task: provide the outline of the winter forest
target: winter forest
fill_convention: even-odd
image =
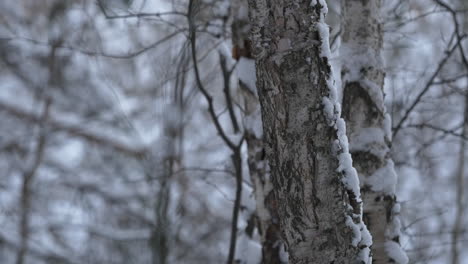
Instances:
[[[221,264],[300,264],[321,263],[404,264],[468,264],[468,193],[468,145],[468,0],[60,0],[0,0],[0,263],[10,264]]]

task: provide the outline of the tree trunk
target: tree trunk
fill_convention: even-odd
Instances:
[[[248,165],[250,177],[253,186],[256,205],[256,226],[259,232],[261,238],[262,252],[262,259],[260,263],[277,264],[285,263],[287,260],[281,258],[280,251],[282,244],[281,235],[279,231],[279,221],[276,211],[276,204],[274,198],[268,163],[265,156],[265,152],[263,144],[263,135],[260,105],[257,94],[255,84],[255,62],[252,58],[249,36],[250,28],[250,24],[247,11],[248,5],[246,0],[233,1],[232,9],[232,28],[233,56],[238,62],[236,67],[239,80],[239,85],[244,101],[244,116],[243,120],[248,154]]]
[[[364,202],[364,220],[373,238],[372,254],[374,263],[408,263],[408,258],[399,246],[400,223],[398,218],[399,206],[396,201],[395,191],[397,178],[390,152],[391,140],[391,121],[384,104],[384,94],[383,90],[385,74],[383,67],[382,50],[383,41],[380,17],[381,0],[362,1],[358,0],[342,0],[343,29],[341,53],[342,63],[343,105],[343,116],[346,121],[352,159],[360,177],[362,195]]]
[[[266,153],[271,169],[271,175],[282,235],[287,247],[291,263],[368,263],[371,239],[362,220],[360,193],[358,179],[349,154],[344,122],[340,117],[340,107],[336,102],[336,94],[329,62],[328,28],[324,23],[324,17],[327,11],[325,1],[311,1],[249,0],[253,52],[256,60],[257,87],[261,106]]]

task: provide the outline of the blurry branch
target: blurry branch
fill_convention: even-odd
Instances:
[[[202,82],[198,65],[196,43],[197,37],[196,22],[195,20],[199,10],[201,1],[197,0],[190,0],[188,7],[188,15],[187,17],[190,31],[189,32],[189,37],[191,44],[191,52],[194,71],[197,86],[202,94],[205,98],[208,104],[208,111],[215,126],[216,130],[224,142],[232,152],[231,157],[235,169],[236,187],[235,198],[232,216],[231,229],[231,233],[227,264],[233,264],[235,255],[237,240],[238,220],[241,207],[242,181],[242,156],[241,147],[245,138],[243,134],[238,144],[229,139],[223,127],[222,127],[215,111],[213,99]],[[226,80],[230,75],[229,71],[224,71],[223,61],[221,59],[221,64],[224,76],[224,83],[226,86]],[[233,125],[237,125],[237,121],[232,108],[230,111]],[[225,91],[230,88],[224,86],[225,96],[230,97],[230,94]],[[226,97],[226,101],[230,101],[232,99]],[[232,103],[229,107],[233,107]],[[229,81],[227,83],[229,86]]]
[[[415,156],[419,157],[426,149],[441,141],[451,134],[446,133],[442,133],[442,134],[438,136],[433,138],[426,142],[423,142],[416,152],[415,155]],[[451,129],[454,130],[454,131],[460,128],[461,126]]]
[[[447,242],[433,243],[429,244],[429,245],[416,248],[405,249],[405,251],[410,252],[416,252],[421,251],[427,249],[435,250],[434,249],[433,247],[443,247],[451,245],[453,243],[450,241],[445,241]],[[467,238],[459,240],[462,242],[468,242],[468,238]],[[429,263],[427,262],[422,262],[425,263]]]
[[[408,127],[419,128],[419,129],[424,128],[428,128],[433,130],[442,132],[445,134],[446,134],[462,138],[464,140],[468,140],[468,137],[462,133],[457,133],[456,131],[463,126],[458,126],[455,128],[451,129],[447,129],[435,126],[430,124],[423,123],[421,124],[414,124],[408,125]]]
[[[196,54],[197,54],[196,49],[196,34],[194,22],[191,16],[191,9],[189,9],[189,14],[190,36],[192,56],[193,66],[197,85],[199,89],[205,98],[208,104],[208,110],[217,131],[227,146],[232,150],[234,150],[240,146],[237,145],[229,139],[221,125],[216,113],[214,107],[213,97],[209,93],[204,85],[203,85],[200,74]],[[194,0],[190,0],[190,4],[191,6]],[[243,142],[241,141],[239,145]]]
[[[97,3],[98,6],[101,11],[107,19],[117,19],[132,18],[136,18],[155,17],[160,18],[163,16],[178,15],[182,16],[186,16],[188,14],[182,13],[184,12],[172,11],[168,12],[150,13],[133,13],[122,15],[110,15],[106,10],[106,8],[102,2],[102,0],[98,0]]]
[[[235,67],[228,69],[227,63],[226,59],[223,54],[220,54],[220,61],[221,69],[223,74],[224,86],[223,92],[224,92],[226,102],[228,111],[229,111],[229,115],[233,126],[234,132],[237,133],[239,132],[239,127],[235,113],[232,100],[232,97],[230,93],[230,82],[231,76]]]
[[[128,241],[145,240],[149,239],[148,228],[124,228],[120,229],[109,227],[111,226],[95,225],[83,224],[71,223],[67,221],[57,222],[53,222],[48,225],[48,228],[55,230],[60,229],[71,230],[69,229],[87,230],[88,233],[92,235],[98,236],[102,238],[114,241],[118,241],[123,242]]]
[[[438,216],[440,216],[447,213],[449,211],[447,210],[435,210],[434,213],[431,213],[421,217],[417,218],[411,222],[407,224],[404,224],[402,228],[402,231],[406,233],[412,226],[426,220],[431,220],[431,217]]]
[[[458,39],[456,43],[452,48],[447,51],[445,56],[439,63],[436,70],[435,71],[430,77],[428,81],[420,93],[416,96],[415,100],[411,103],[408,109],[407,109],[398,123],[393,129],[393,137],[395,137],[401,129],[403,125],[411,113],[421,100],[422,98],[429,90],[434,84],[434,82],[437,77],[451,56],[460,44],[463,39],[463,37]]]
[[[101,145],[112,148],[118,151],[131,156],[135,157],[140,158],[144,157],[148,150],[144,147],[137,147],[133,145],[129,145],[112,139],[103,135],[99,135],[91,132],[83,128],[76,125],[68,124],[56,120],[55,121],[53,117],[49,117],[43,124],[59,131],[65,132],[73,136],[81,138],[93,143]],[[37,123],[41,123],[42,119],[34,113],[29,112],[19,109],[16,107],[0,101],[0,111],[4,111],[7,113],[20,119],[23,119],[29,122]]]
[[[22,182],[20,198],[20,211],[21,209],[19,230],[20,238],[20,246],[16,258],[16,264],[23,264],[25,260],[24,260],[28,252],[28,243],[30,232],[31,195],[31,188],[34,178],[43,158],[46,140],[46,134],[44,125],[48,118],[50,109],[51,99],[47,98],[45,103],[43,112],[38,121],[39,129],[39,136],[36,148],[33,154],[34,156],[31,164],[29,168],[26,168],[22,178],[23,182]]]
[[[461,74],[451,78],[446,78],[442,80],[438,81],[434,81],[433,84],[434,85],[439,85],[452,83],[464,78],[466,78],[468,77],[468,73],[464,73],[462,74]]]
[[[407,236],[412,237],[426,237],[437,236],[450,235],[454,232],[452,231],[448,231],[440,230],[442,231],[424,233],[422,232],[421,232],[414,234],[406,233]],[[467,232],[467,230],[460,230],[460,232],[458,233],[465,235]]]
[[[460,237],[461,233],[464,210],[464,185],[466,140],[468,125],[468,94],[465,90],[464,103],[463,128],[461,134],[462,139],[460,143],[459,157],[457,174],[455,178],[456,188],[456,197],[455,202],[456,208],[456,212],[451,239],[451,263],[455,264],[459,263],[459,257],[460,253],[458,247],[459,242],[461,241]],[[449,12],[450,12],[453,22],[459,50],[461,56],[461,60],[467,72],[468,72],[468,60],[463,47],[461,44],[462,39],[466,36],[457,18],[457,12],[448,4],[441,0],[434,0],[437,4]]]
[[[462,39],[466,37],[466,36],[461,29],[460,24],[458,21],[457,16],[457,12],[447,4],[441,0],[432,0],[434,1],[439,5],[441,6],[449,12],[450,12],[453,22],[455,28],[455,32],[457,40],[457,45],[459,49],[461,56],[462,61],[467,69],[468,71],[468,60],[465,54],[464,48],[461,44]]]
[[[341,36],[342,32],[342,28],[340,27],[338,31],[339,32],[337,32],[331,37],[330,46],[332,51],[334,51],[339,47],[337,46],[338,42],[337,41],[340,36]]]
[[[179,239],[178,243],[179,247],[180,245],[184,245],[188,250],[181,251],[179,254],[174,257],[174,263],[184,263],[183,259],[186,259],[189,254],[193,253],[194,251],[196,256],[199,256],[204,251],[199,249],[202,246],[211,239],[216,234],[222,232],[223,225],[213,225],[210,230],[210,231],[205,233],[203,236],[199,237],[199,242],[194,245],[191,244],[184,240],[184,238]],[[193,262],[193,257],[192,260]]]
[[[183,167],[171,173],[171,176],[175,176],[187,173],[188,172],[201,172],[205,173],[203,178],[206,178],[207,174],[218,173],[223,173],[228,174],[234,177],[235,177],[235,173],[233,171],[225,169],[208,168],[188,167]],[[152,180],[160,180],[162,176],[154,176],[152,177],[147,177],[136,179],[127,180],[127,182],[136,182]]]
[[[120,207],[120,205],[128,203],[130,199],[134,197],[119,195],[112,193],[105,189],[99,186],[94,183],[78,182],[67,180],[64,180],[58,183],[59,185],[64,187],[71,192],[77,192],[82,195],[94,195],[98,197],[106,202],[107,206],[116,206],[126,215],[131,216],[132,219],[135,219],[149,227],[154,227],[153,218],[144,213],[144,211],[141,211],[136,208],[128,207]]]
[[[415,22],[418,20],[434,14],[438,14],[448,12],[445,10],[432,10],[420,14],[416,16],[409,18],[405,19],[407,20],[397,21],[390,21],[385,23],[386,28],[387,27],[393,23],[394,23],[393,27],[397,29],[406,25],[410,23]],[[459,13],[463,13],[468,11],[468,9],[456,9],[458,10],[454,10],[454,12]],[[389,29],[385,29],[385,31],[389,31]]]
[[[28,250],[28,254],[34,256],[34,258],[40,259],[44,261],[46,262],[44,263],[53,263],[74,264],[81,264],[80,262],[74,261],[67,257],[54,253],[45,253],[41,252],[38,250],[33,248],[29,248]],[[15,250],[17,250],[19,247],[17,243],[8,238],[4,235],[0,233],[0,243]]]
[[[116,54],[108,53],[100,51],[92,51],[79,48],[68,45],[58,45],[57,48],[59,48],[77,52],[85,55],[92,56],[97,56],[110,58],[115,59],[128,59],[139,56],[148,51],[155,48],[159,45],[171,39],[177,35],[185,31],[187,29],[181,29],[174,32],[145,47],[135,51],[130,52],[126,54]],[[20,37],[16,37],[9,40],[21,40],[29,42],[33,44],[44,46],[52,46],[52,44],[28,38]]]

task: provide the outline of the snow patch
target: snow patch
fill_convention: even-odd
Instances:
[[[334,110],[334,105],[330,99],[329,97],[324,97],[323,96],[322,101],[324,107],[324,111],[326,115],[328,122],[329,120],[329,125],[333,125],[334,115],[335,115]]]
[[[271,216],[269,211],[265,206],[265,199],[267,195],[272,189],[272,185],[270,181],[266,181],[265,185],[262,184],[260,179],[258,178],[260,177],[254,177],[255,190],[256,204],[257,216],[263,221],[267,221],[271,219]]]
[[[387,160],[387,164],[383,167],[376,170],[373,174],[368,177],[364,177],[364,184],[369,186],[373,191],[378,192],[384,192],[391,195],[395,193],[395,190],[397,181],[397,177],[396,173],[394,169],[394,164],[392,160]]]
[[[356,202],[360,203],[362,201],[360,197],[360,188],[359,179],[356,171],[352,165],[352,159],[349,150],[348,139],[346,135],[346,126],[344,121],[341,117],[341,107],[337,100],[337,91],[333,79],[333,73],[330,65],[328,65],[330,68],[330,75],[327,80],[327,86],[329,91],[329,95],[322,98],[322,102],[324,109],[324,113],[330,126],[334,126],[337,134],[337,140],[332,147],[332,151],[338,153],[339,165],[337,170],[343,173],[342,181],[346,189],[354,194]],[[346,225],[350,227],[354,234],[352,242],[352,245],[360,248],[359,259],[368,264],[370,260],[370,247],[372,243],[372,238],[362,219],[362,207],[360,214],[356,216],[358,223],[356,224],[350,215],[345,215],[346,219]],[[329,41],[329,29],[325,22],[325,16],[328,11],[327,5],[324,0],[319,0],[320,5],[322,6],[319,21],[316,25],[321,43],[320,56],[327,58],[329,63],[331,56]]]
[[[385,112],[384,116],[385,120],[384,121],[384,125],[385,135],[389,141],[392,141],[392,120],[390,115],[385,108]]]
[[[375,105],[379,107],[378,111],[384,112],[384,102],[383,93],[381,90],[380,86],[378,85],[374,82],[370,80],[365,78],[363,80],[362,77],[359,81],[362,87],[366,90],[368,94],[372,99],[372,100],[375,104]]]
[[[256,138],[262,138],[263,136],[263,130],[260,105],[258,103],[256,108],[251,114],[245,115],[245,117],[243,121],[244,125],[244,128],[250,133],[254,134]]]
[[[407,256],[401,248],[399,244],[393,241],[386,241],[385,244],[385,250],[387,253],[396,263],[401,264],[406,264],[410,261],[409,260]]]
[[[343,177],[343,182],[348,190],[352,191],[354,195],[357,202],[361,202],[360,193],[360,184],[358,176],[356,171],[352,164],[352,158],[349,151],[348,139],[346,135],[346,128],[344,120],[340,117],[336,116],[336,123],[335,127],[337,131],[338,140],[341,147],[342,153],[340,153],[338,157],[339,159],[339,166],[336,170],[344,173],[345,177]]]
[[[241,57],[236,68],[236,72],[237,76],[242,83],[246,85],[252,93],[256,94],[256,77],[255,60],[242,57]]]
[[[256,241],[244,234],[238,239],[238,246],[236,250],[236,256],[239,256],[240,263],[245,264],[256,264],[261,262],[262,253],[262,249],[260,243]]]
[[[279,257],[281,262],[284,263],[288,263],[289,261],[289,255],[285,248],[284,243],[281,242],[280,248],[279,251]]]
[[[331,56],[330,48],[329,43],[329,28],[327,24],[326,24],[322,21],[321,21],[317,23],[316,26],[318,30],[321,42],[321,51],[320,56],[330,58]]]
[[[389,149],[385,141],[385,132],[381,128],[375,127],[371,127],[369,128],[363,128],[359,130],[359,132],[351,136],[351,141],[352,143],[350,147],[351,152],[362,151],[371,153],[383,160],[389,151]]]
[[[352,245],[355,247],[357,247],[359,242],[361,241],[362,237],[361,231],[358,225],[356,225],[352,219],[348,214],[346,217],[346,225],[352,229],[354,236],[352,241]]]

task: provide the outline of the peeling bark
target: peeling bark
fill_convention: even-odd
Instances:
[[[342,0],[343,29],[341,55],[342,61],[343,107],[343,116],[346,121],[351,153],[355,167],[359,174],[364,205],[364,220],[373,238],[372,254],[374,263],[407,263],[408,259],[399,244],[399,233],[400,225],[398,217],[399,209],[395,193],[396,183],[397,178],[390,152],[391,144],[391,120],[385,108],[383,87],[385,75],[381,53],[383,44],[383,35],[379,12],[380,12],[381,0]]]

